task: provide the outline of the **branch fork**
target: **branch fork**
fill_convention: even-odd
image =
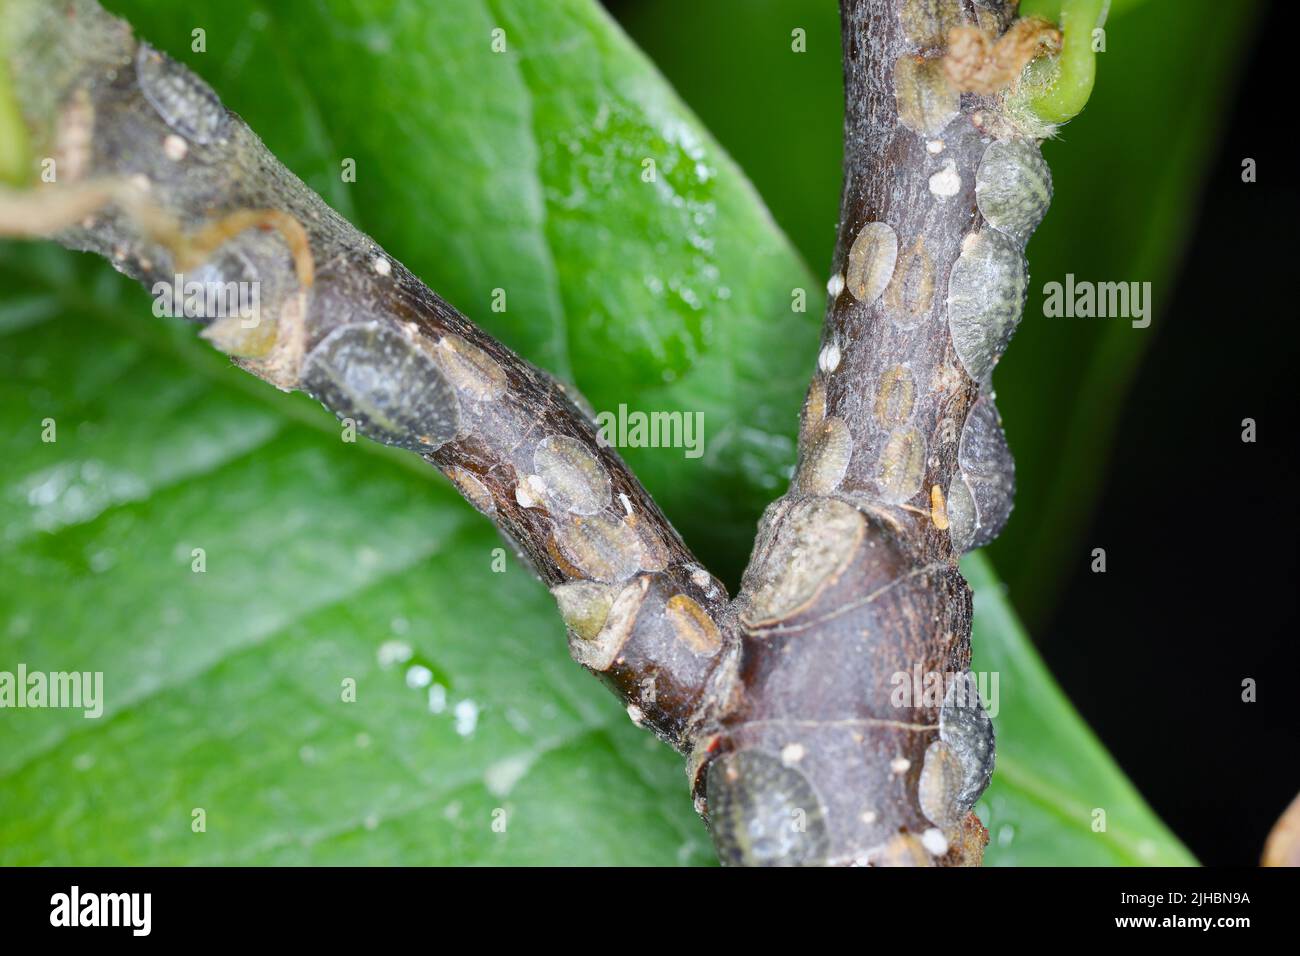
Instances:
[[[569,630],[571,654],[622,698],[630,716],[685,754],[695,805],[708,821],[723,862],[733,864],[949,865],[978,863],[987,835],[971,810],[993,769],[993,731],[969,676],[971,595],[955,564],[961,552],[989,540],[1010,511],[1010,462],[993,407],[989,375],[1018,319],[1024,291],[1023,242],[1045,208],[1051,185],[1032,140],[1009,119],[999,82],[1053,42],[1051,26],[1012,19],[1012,4],[993,0],[843,0],[846,103],[845,186],[821,353],[802,414],[799,465],[790,489],[763,515],[750,564],[735,600],[701,564],[565,387],[484,333],[342,218],[279,163],[205,83],[88,0],[8,0],[11,84],[34,155],[59,156],[59,183],[0,195],[0,232],[53,237],[70,248],[94,251],[148,286],[183,272],[212,282],[258,282],[261,302],[253,328],[212,320],[202,333],[243,367],[280,388],[306,391],[367,436],[420,454],[512,539],[553,594]],[[957,676],[944,700],[897,705],[893,677],[918,670]]]

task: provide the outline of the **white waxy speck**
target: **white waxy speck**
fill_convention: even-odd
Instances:
[[[927,141],[926,148],[929,153],[936,155],[942,152],[945,148],[945,144],[943,140],[939,139],[935,139]]]
[[[484,774],[484,782],[489,792],[498,797],[506,796],[531,768],[536,757],[531,752],[506,758],[488,767]]]
[[[711,585],[711,577],[707,571],[702,568],[697,567],[691,570],[691,579],[694,584],[701,588],[709,588]]]
[[[460,736],[468,736],[474,732],[477,724],[479,709],[477,704],[471,700],[462,700],[454,707],[455,729]]]
[[[515,497],[520,506],[526,508],[534,508],[541,507],[544,500],[546,487],[543,479],[537,475],[530,475],[517,485],[515,491]]]
[[[821,351],[818,360],[818,365],[821,370],[826,373],[830,373],[835,371],[840,363],[841,353],[837,343],[831,342],[826,345]]]
[[[438,714],[442,713],[446,710],[447,704],[447,688],[443,685],[436,683],[429,687],[428,694],[428,709],[431,713]]]
[[[890,766],[891,772],[898,775],[906,773],[912,764],[909,759],[899,756],[890,761]]]
[[[130,177],[130,182],[134,188],[141,192],[149,192],[151,188],[151,181],[143,174],[136,173]]]
[[[949,846],[947,840],[938,828],[929,828],[922,833],[921,842],[925,849],[934,856],[941,856],[947,853]]]
[[[433,677],[432,671],[427,667],[418,664],[412,666],[406,671],[405,680],[408,687],[415,689],[423,688],[428,686],[432,683]]]
[[[827,287],[827,292],[832,301],[838,298],[845,286],[845,281],[842,273],[836,273],[828,280]]]
[[[949,198],[957,194],[961,187],[961,179],[956,169],[955,161],[949,159],[942,169],[932,175],[929,179],[929,188],[932,194],[941,198]]]
[[[792,743],[785,746],[781,752],[781,759],[784,764],[788,766],[798,763],[804,757],[806,752],[804,747],[797,743]]]
[[[629,717],[635,725],[639,726],[643,725],[644,713],[636,704],[629,704],[626,709]]]
[[[862,822],[869,825],[875,823],[878,817],[876,812],[872,810],[866,810],[860,816]]]
[[[410,659],[413,653],[411,645],[404,641],[390,640],[380,645],[377,655],[380,666],[386,668],[392,667],[393,665],[403,663]]]
[[[170,159],[178,162],[184,158],[188,152],[188,144],[185,139],[175,134],[168,134],[163,141],[163,146],[164,154]]]
[[[374,271],[381,276],[388,276],[391,272],[391,264],[388,259],[382,256],[376,256],[372,261],[371,265]]]
[[[626,493],[619,492],[618,497],[628,515],[633,515],[633,509],[629,498]]]

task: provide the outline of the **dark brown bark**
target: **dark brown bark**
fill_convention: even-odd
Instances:
[[[991,539],[1010,509],[1011,464],[991,402],[989,375],[1020,315],[1026,279],[1020,247],[1047,204],[1038,179],[1021,173],[1047,174],[1000,97],[960,96],[946,80],[945,43],[952,27],[975,24],[995,37],[1009,25],[1011,10],[996,2],[961,4],[956,0],[843,0],[842,11],[845,88],[845,181],[821,352],[803,413],[800,464],[790,490],[766,514],[735,607],[742,645],[714,717],[701,732],[693,773],[724,862],[914,865],[979,863],[986,834],[971,809],[993,771],[993,730],[969,678],[971,594],[956,565],[961,552]],[[920,673],[933,691],[917,695],[912,676]]]

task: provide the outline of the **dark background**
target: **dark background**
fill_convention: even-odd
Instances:
[[[1159,814],[1205,864],[1253,864],[1275,819],[1300,790],[1300,735],[1295,716],[1296,555],[1295,402],[1297,244],[1292,229],[1297,213],[1293,147],[1277,135],[1276,118],[1294,26],[1276,5],[1254,36],[1228,123],[1197,204],[1199,214],[1168,310],[1123,406],[1110,469],[1083,543],[1107,549],[1108,573],[1092,574],[1086,560],[1078,561],[1058,606],[1037,633],[1038,645],[1069,696]],[[1258,182],[1241,182],[1242,158],[1258,160]],[[1241,442],[1241,421],[1257,421],[1257,443]],[[1244,678],[1257,681],[1257,703],[1240,700]]]
[[[1290,702],[1296,601],[1293,365],[1296,357],[1295,149],[1278,124],[1289,109],[1292,17],[1278,4],[1229,3],[1218,9],[1223,23],[1206,22],[1215,7],[1189,0],[1116,4],[1090,110],[1044,149],[1058,183],[1052,210],[1028,251],[1033,280],[1027,317],[998,374],[998,399],[1018,465],[1017,513],[990,555],[1037,645],[1065,692],[1156,811],[1204,864],[1254,865],[1272,824],[1300,789],[1300,735]],[[837,209],[841,90],[834,4],[605,0],[608,6],[746,170],[816,272],[827,269]],[[1078,324],[1068,327],[1034,318],[1042,283],[1068,269],[1082,278],[1153,279],[1156,315],[1148,338]],[[1098,393],[1078,401],[1107,407],[1082,429],[1046,405],[1089,360],[1117,367]],[[1208,124],[1191,158],[1178,168],[1172,154],[1198,119]],[[795,59],[785,53],[790,22],[808,27],[809,56]],[[1168,189],[1167,208],[1137,204],[1123,189],[1140,198]],[[1257,183],[1242,183],[1241,163],[1248,156],[1258,161]],[[1242,418],[1257,421],[1257,443],[1241,442]],[[1094,547],[1106,549],[1107,573],[1089,570]],[[1257,703],[1240,699],[1245,678],[1257,681]],[[1154,242],[1168,249],[1164,264],[1144,251]]]

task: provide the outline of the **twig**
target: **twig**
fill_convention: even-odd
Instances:
[[[1026,286],[1023,243],[1046,210],[1051,182],[1033,139],[1006,106],[1005,91],[962,95],[952,84],[951,39],[976,29],[993,43],[1012,26],[1012,4],[950,0],[842,0],[845,85],[845,183],[821,351],[803,411],[800,463],[789,493],[768,509],[736,606],[745,632],[731,703],[711,728],[695,786],[706,795],[716,841],[726,861],[901,865],[977,863],[987,836],[971,809],[993,772],[993,733],[969,672],[972,595],[955,564],[961,552],[990,541],[1009,514],[1013,489],[1012,463],[993,407],[990,375],[1020,317]],[[918,670],[944,688],[937,696],[904,693]],[[802,813],[803,831],[789,832]]]
[[[131,29],[89,0],[8,0],[6,9],[14,92],[31,134],[33,154],[55,158],[58,181],[26,192],[0,194],[0,232],[54,235],[63,245],[106,255],[115,267],[157,290],[195,279],[208,287],[247,282],[259,289],[257,314],[208,316],[203,334],[244,368],[284,390],[304,390],[368,437],[415,451],[446,474],[466,498],[513,539],[554,594],[570,627],[572,654],[614,688],[638,719],[678,747],[720,656],[725,590],[699,563],[615,451],[598,443],[592,423],[564,387],[481,331],[337,214],[277,161],[243,122],[192,72],[132,36]]]

